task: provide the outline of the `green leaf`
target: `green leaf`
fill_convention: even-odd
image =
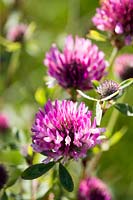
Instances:
[[[133,116],[133,106],[129,106],[128,104],[121,103],[117,103],[113,106],[123,114],[127,115],[128,116]]]
[[[12,52],[14,52],[20,49],[21,48],[21,44],[18,42],[11,42],[13,43],[9,43],[8,46],[6,46],[7,51]]]
[[[12,52],[16,51],[21,48],[21,44],[18,42],[12,42],[8,40],[1,36],[0,37],[0,44],[4,46],[5,47],[7,51]]]
[[[123,137],[127,130],[126,126],[125,128],[124,126],[122,129],[114,133],[112,137],[111,137],[109,141],[110,141],[110,146],[112,146],[119,142],[122,137]]]
[[[60,163],[59,166],[59,173],[60,181],[62,185],[68,192],[72,192],[74,188],[74,184],[71,176],[65,167]]]
[[[101,122],[102,116],[102,111],[101,106],[99,101],[97,101],[96,108],[96,122],[99,127]]]
[[[94,40],[99,41],[105,42],[106,40],[106,36],[100,33],[99,32],[94,30],[90,30],[88,34],[87,33],[87,37]]]
[[[127,87],[131,86],[133,83],[133,78],[129,78],[131,79],[124,80],[120,85],[120,89],[125,89]]]
[[[99,81],[95,80],[93,80],[91,81],[95,89],[98,89],[96,88],[100,85]]]
[[[8,200],[8,197],[5,191],[4,192],[1,197],[1,200]]]
[[[9,41],[0,35],[0,44],[4,46],[6,46],[11,42]]]
[[[31,56],[35,56],[39,53],[40,49],[38,45],[37,46],[37,42],[33,40],[29,40],[31,41],[27,41],[26,45],[26,49],[27,53],[31,55]]]
[[[32,35],[34,32],[36,28],[36,24],[33,22],[31,22],[28,27],[26,33],[26,39],[29,39],[33,36]]]
[[[41,105],[44,105],[47,99],[46,96],[45,92],[43,88],[39,88],[36,90],[35,97],[36,101]]]
[[[17,168],[14,166],[9,166],[8,169],[9,177],[8,181],[6,185],[6,188],[12,186],[14,183],[15,185],[15,183],[20,175],[21,174],[21,170]]]
[[[93,101],[98,101],[98,100],[94,98],[87,95],[81,91],[79,90],[77,90],[78,93],[85,98]]]
[[[20,153],[20,151],[16,150],[11,150],[13,151],[9,150],[3,150],[5,151],[1,151],[0,156],[0,162],[9,163],[9,164],[18,165],[23,163],[24,161],[24,159]]]
[[[35,179],[41,176],[47,172],[54,166],[55,162],[51,162],[47,164],[39,163],[41,164],[36,164],[31,166],[24,171],[21,176],[22,176],[22,178],[26,180],[30,180]]]

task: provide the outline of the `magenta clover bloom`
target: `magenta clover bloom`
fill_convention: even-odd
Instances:
[[[125,80],[131,78],[133,78],[133,54],[123,54],[119,56],[118,56],[115,61],[114,66],[114,72],[121,80]]]
[[[5,132],[9,127],[9,122],[7,116],[4,114],[0,113],[0,132]]]
[[[100,52],[97,46],[92,44],[90,40],[82,38],[80,38],[76,36],[75,40],[71,37],[73,36],[68,36],[66,40],[65,46],[63,52],[59,51],[55,44],[53,44],[51,49],[50,50],[46,55],[44,62],[45,65],[48,66],[48,73],[51,77],[55,78],[59,85],[60,85],[64,88],[72,88],[76,89],[87,90],[92,88],[92,84],[91,81],[94,80],[99,80],[106,74],[105,72],[106,66],[107,68],[107,63],[104,59],[104,54],[101,50]]]
[[[26,33],[27,29],[27,25],[25,24],[17,24],[19,25],[12,26],[9,30],[7,34],[7,37],[10,41],[15,42],[22,42],[24,39],[24,37]]]
[[[91,177],[87,178],[81,181],[79,186],[78,195],[78,200],[111,200],[112,198],[109,190],[105,183],[101,180],[95,177]]]
[[[61,102],[57,100],[52,104],[50,100],[49,100],[44,107],[44,110],[41,110],[36,114],[35,121],[32,128],[33,135],[32,138],[33,143],[32,146],[34,151],[42,153],[47,156],[45,162],[48,162],[52,160],[57,161],[62,158],[66,161],[70,158],[72,158],[76,160],[81,157],[85,157],[88,149],[89,149],[100,143],[102,139],[99,135],[106,130],[103,128],[97,128],[95,118],[93,123],[91,123],[91,118],[92,114],[85,105],[84,103],[80,103],[79,107],[76,102],[64,100]]]
[[[108,31],[111,33],[112,41],[114,38],[115,42],[115,45],[119,46],[117,47],[121,47],[125,44],[126,45],[130,45],[133,40],[133,0],[103,0],[102,3],[101,8],[99,8],[96,10],[96,14],[93,18],[92,20],[94,24],[100,30],[104,31]]]

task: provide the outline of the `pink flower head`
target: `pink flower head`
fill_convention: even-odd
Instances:
[[[9,122],[7,116],[1,113],[0,114],[0,132],[5,132],[9,127]]]
[[[125,54],[118,56],[115,61],[114,66],[114,71],[119,78],[123,80],[130,78],[133,78],[133,54]]]
[[[63,52],[59,51],[55,44],[53,44],[51,49],[50,50],[46,55],[44,62],[45,65],[48,66],[48,74],[52,77],[56,79],[59,84],[60,85],[64,88],[72,88],[84,90],[92,89],[92,85],[91,81],[94,80],[100,80],[105,74],[105,70],[107,66],[107,62],[104,59],[104,54],[101,50],[100,52],[97,46],[92,44],[90,40],[82,38],[80,38],[76,36],[75,40],[71,37],[73,36],[68,36],[66,40],[65,46]]]
[[[78,196],[78,200],[111,200],[112,198],[110,192],[108,188],[105,184],[105,183],[101,182],[103,181],[95,177],[90,177],[88,178],[87,178],[81,181],[79,187]]]
[[[7,37],[10,41],[15,42],[22,42],[24,39],[25,33],[26,35],[27,25],[23,24],[19,24],[17,25],[16,25],[10,28],[7,34]]]
[[[99,30],[105,31],[109,31],[111,33],[112,37],[115,37],[116,39],[116,43],[118,43],[118,40],[123,40],[120,42],[122,42],[126,45],[130,45],[133,40],[133,0],[103,0],[102,3],[101,8],[99,8],[96,10],[97,12],[95,16],[94,16],[92,20],[93,22]]]
[[[92,114],[91,113],[85,105],[85,104],[81,102],[79,106],[72,101],[63,100],[61,103],[57,100],[52,104],[50,100],[49,100],[44,107],[44,110],[41,110],[36,114],[35,121],[32,128],[33,135],[32,138],[33,143],[32,146],[34,151],[42,153],[48,157],[44,162],[48,162],[51,160],[57,161],[63,157],[65,161],[70,158],[74,158],[75,160],[81,157],[85,157],[88,149],[89,149],[100,143],[102,139],[101,140],[100,134],[105,131],[105,128],[96,128],[96,120],[94,119],[93,125],[91,122],[91,118]]]

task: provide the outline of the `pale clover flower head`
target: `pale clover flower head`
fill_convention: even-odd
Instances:
[[[96,177],[88,177],[88,178],[81,180],[79,187],[78,194],[78,200],[112,200],[111,194],[106,184],[101,180]]]
[[[44,63],[48,68],[48,72],[49,76],[55,78],[59,85],[66,89],[71,88],[77,89],[86,90],[92,89],[92,85],[91,81],[94,80],[100,80],[106,73],[107,62],[104,59],[104,53],[98,49],[97,45],[92,44],[90,40],[82,38],[76,36],[74,40],[71,35],[66,38],[65,46],[62,52],[57,48],[55,44],[53,44],[50,50],[46,55],[45,60],[44,58]]]
[[[25,24],[19,24],[15,25],[9,28],[11,29],[8,30],[7,37],[8,39],[13,42],[23,42],[27,29],[27,25]]]
[[[95,26],[100,30],[109,32],[111,36],[111,38],[114,44],[115,45],[119,48],[120,48],[124,45],[129,45],[132,43],[133,39],[133,0],[104,0],[103,2],[102,0],[101,7],[99,8],[97,8],[96,13],[92,20]]]
[[[93,147],[97,144],[100,144],[102,140],[101,133],[105,131],[105,128],[96,128],[96,122],[95,118],[92,124],[91,120],[92,114],[85,105],[84,103],[78,104],[68,100],[64,100],[61,102],[57,100],[53,103],[49,100],[44,107],[44,110],[41,110],[36,114],[35,121],[32,127],[32,133],[33,131],[32,139],[33,143],[32,144],[33,149],[37,152],[42,153],[47,157],[44,162],[48,162],[52,160],[57,161],[63,158],[64,162],[71,158],[76,160],[79,158],[85,157],[88,150]]]
[[[100,84],[97,88],[97,93],[99,93],[102,99],[103,98],[104,98],[109,96],[118,91],[119,91],[119,84],[112,80],[105,80],[104,82]]]
[[[119,56],[118,56],[115,61],[114,66],[114,72],[117,76],[118,77],[122,80],[127,80],[125,79],[133,78],[133,54],[123,54]]]

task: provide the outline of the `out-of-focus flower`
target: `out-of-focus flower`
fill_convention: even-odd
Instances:
[[[99,80],[106,74],[105,72],[106,66],[107,68],[107,63],[104,59],[104,53],[101,51],[99,51],[97,46],[92,44],[90,40],[82,38],[80,38],[76,36],[75,40],[71,37],[73,36],[68,36],[66,40],[65,46],[63,52],[59,51],[55,44],[53,44],[51,49],[50,50],[46,55],[44,62],[45,65],[48,66],[48,74],[57,80],[58,83],[64,88],[71,88],[84,90],[91,89],[92,85],[91,81],[94,80]]]
[[[8,179],[8,175],[6,170],[3,164],[0,164],[0,190],[3,188],[6,183]]]
[[[8,119],[6,115],[2,113],[0,113],[0,132],[5,132],[9,127],[9,123]]]
[[[11,27],[8,32],[7,35],[7,37],[10,41],[15,42],[23,42],[27,29],[27,25],[25,24],[18,24],[16,25]]]
[[[116,73],[116,74],[120,79],[124,80],[129,78],[133,78],[133,54],[123,54],[116,58],[114,65],[114,73]]]
[[[81,181],[79,186],[78,195],[78,200],[111,200],[112,198],[109,190],[105,183],[101,180],[95,177],[91,177],[87,178]]]
[[[33,143],[32,146],[34,151],[42,153],[47,156],[45,162],[49,162],[51,160],[57,161],[62,158],[66,161],[70,158],[74,158],[75,160],[81,157],[85,157],[88,149],[93,147],[101,142],[101,133],[105,131],[105,128],[96,128],[96,120],[94,119],[93,125],[91,122],[91,118],[92,114],[91,113],[85,105],[84,103],[80,103],[79,107],[75,102],[64,100],[61,103],[57,100],[52,104],[50,100],[49,100],[44,107],[44,111],[40,110],[36,115],[35,122],[33,125],[32,130],[33,134],[32,139]]]
[[[119,89],[119,84],[114,81],[110,80],[105,80],[104,82],[97,87],[97,92],[100,94],[101,98],[104,98],[118,91]]]
[[[110,32],[112,40],[114,40],[116,46],[120,48],[125,44],[126,45],[130,45],[133,40],[133,1],[131,0],[103,0],[101,4],[101,8],[99,8],[96,10],[97,12],[95,16],[94,16],[92,20],[93,22],[99,30],[106,31]]]

